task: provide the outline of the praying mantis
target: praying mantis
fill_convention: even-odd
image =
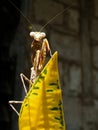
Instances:
[[[21,73],[20,75],[23,85],[25,92],[27,95],[27,90],[24,82],[24,78],[29,84],[35,83],[34,82],[36,78],[39,74],[43,68],[44,66],[45,61],[47,53],[49,52],[51,57],[52,55],[48,40],[44,37],[47,35],[43,32],[30,32],[30,36],[33,37],[34,40],[33,41],[31,45],[32,53],[32,62],[31,73],[30,80],[23,74]],[[12,104],[15,103],[22,103],[22,101],[9,101],[9,103],[13,110],[19,115],[19,114]]]
[[[45,63],[46,57],[49,52],[51,58],[52,56],[52,54],[48,40],[47,40],[45,32],[41,32],[42,29],[46,26],[58,16],[60,15],[71,7],[72,5],[70,6],[59,13],[52,18],[42,27],[40,31],[36,32],[38,31],[34,32],[32,32],[34,31],[30,32],[30,35],[33,39],[33,41],[31,45],[32,56],[30,57],[32,57],[31,61],[32,59],[32,64],[30,78],[29,80],[23,73],[20,74],[21,80],[26,94],[27,96],[27,91],[26,86],[24,80],[28,82],[30,85],[31,87],[32,85],[35,81],[36,77],[39,75],[43,68]],[[15,101],[11,100],[13,101],[9,101],[9,103],[12,108],[16,113],[19,117],[19,112],[17,111],[13,105],[14,103],[16,104],[20,104],[18,103],[22,104],[23,101]],[[13,7],[16,7],[11,1],[9,2],[15,6]],[[21,14],[21,11],[20,12]]]
[[[33,37],[34,40],[31,45],[32,53],[32,61],[33,67],[31,69],[31,74],[30,81],[33,82],[34,82],[34,81],[36,77],[41,71],[43,68],[46,56],[49,51],[51,57],[52,55],[48,40],[44,37],[47,35],[43,32],[30,32],[30,36]]]
[[[36,30],[35,32],[33,31],[30,32],[30,37],[33,38],[33,42],[31,44],[31,58],[32,64],[30,78],[29,80],[22,72],[20,75],[21,79],[25,92],[26,95],[23,101],[9,101],[9,103],[12,108],[16,113],[19,117],[19,130],[34,130],[32,129],[41,130],[57,130],[55,129],[62,130],[66,130],[66,125],[65,125],[63,108],[62,97],[60,85],[59,75],[58,68],[58,63],[57,56],[58,58],[58,53],[56,52],[52,55],[51,49],[48,41],[46,37],[46,36],[45,32],[42,32],[42,29],[46,26],[53,20],[58,16],[71,7],[72,5],[71,6],[66,9],[65,9],[48,21],[38,32]],[[21,107],[20,111],[19,113],[13,105],[14,104],[22,104]],[[48,52],[50,56],[50,59],[46,66],[44,67],[47,56]],[[25,83],[25,82],[26,80],[29,84],[29,90],[28,92]]]

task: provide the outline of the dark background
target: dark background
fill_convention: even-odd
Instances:
[[[12,112],[9,106],[8,102],[13,96],[14,85],[15,77],[16,61],[16,57],[11,58],[9,55],[9,51],[11,42],[12,41],[15,34],[16,29],[18,25],[20,17],[20,15],[12,4],[7,0],[0,0],[0,72],[1,76],[0,81],[0,130],[10,130],[11,128],[11,116]],[[21,4],[20,0],[12,0],[19,9],[21,5]]]

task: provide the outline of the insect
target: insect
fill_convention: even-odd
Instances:
[[[21,73],[20,75],[23,85],[26,95],[27,95],[27,91],[26,86],[24,80],[26,80],[29,84],[31,87],[35,81],[36,77],[39,75],[42,70],[44,66],[45,61],[47,53],[51,54],[50,55],[51,58],[52,56],[52,55],[48,40],[44,37],[46,37],[46,34],[43,32],[40,31],[46,26],[58,16],[64,12],[65,11],[69,9],[72,5],[70,6],[59,13],[52,18],[43,26],[39,32],[30,32],[30,35],[33,39],[33,41],[31,45],[32,54],[31,59],[32,59],[32,63],[31,72],[30,79],[28,79],[25,75]],[[15,103],[15,104],[20,103],[21,105],[23,101],[9,101],[9,103],[12,108],[18,115],[19,117],[19,113],[18,112],[12,104]],[[17,9],[15,5],[10,1],[11,5],[12,3],[16,9]],[[20,10],[18,11],[22,14]]]
[[[33,67],[31,69],[31,77],[30,78],[31,82],[34,82],[35,78],[36,78],[43,68],[46,56],[46,55],[49,51],[51,57],[52,55],[51,50],[49,46],[48,40],[44,37],[47,35],[43,32],[30,32],[30,36],[33,37],[34,40],[33,41],[31,45],[32,53],[32,63]]]
[[[72,4],[60,12],[58,13],[54,16],[45,24],[44,25],[40,30],[41,31],[35,32],[30,32],[30,35],[33,39],[33,41],[31,45],[32,54],[31,58],[32,56],[31,62],[32,60],[32,65],[31,70],[30,81],[25,75],[21,74],[21,78],[24,86],[24,82],[23,79],[24,79],[30,83],[30,82],[34,83],[34,81],[41,71],[43,69],[47,53],[50,53],[50,58],[52,55],[51,50],[49,44],[48,40],[47,40],[45,32],[41,32],[47,25],[53,21],[53,20],[64,12],[68,10],[70,7],[71,9],[71,7],[73,3]],[[20,14],[21,12],[21,14],[27,21],[27,22],[31,24],[31,22],[22,12],[11,0],[7,0],[17,9],[17,12],[18,10]],[[27,92],[25,88],[26,94]],[[35,27],[34,28],[35,30]]]
[[[30,85],[31,87],[33,82],[34,84],[34,82],[36,78],[39,74],[43,68],[44,66],[46,56],[49,51],[51,57],[52,55],[51,50],[47,39],[45,38],[46,34],[43,32],[30,32],[30,36],[33,37],[34,40],[33,41],[31,45],[32,53],[32,62],[31,73],[30,80],[23,74],[22,73],[20,74],[24,89],[26,94],[27,94],[27,90],[24,82],[24,78]],[[10,105],[15,112],[19,115],[19,114],[12,104],[15,103],[22,103],[22,101],[9,101]]]

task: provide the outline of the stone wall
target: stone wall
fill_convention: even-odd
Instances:
[[[98,109],[98,99],[97,101],[98,93],[98,61],[97,57],[98,53],[98,23],[98,0],[91,1],[79,0],[81,1],[75,0],[34,0],[32,3],[32,0],[27,1],[25,0],[23,4],[23,11],[28,19],[33,23],[33,31],[39,31],[42,27],[44,32],[45,31],[51,47],[52,53],[57,50],[59,53],[59,67],[61,83],[63,95],[64,109],[65,117],[67,128],[67,130],[98,130],[98,115],[97,117]],[[20,32],[17,33],[21,38],[21,32],[23,29],[22,39],[24,38],[26,40],[25,43],[23,39],[18,47],[19,49],[22,42],[21,49],[22,50],[21,55],[26,55],[23,58],[19,56],[18,58],[19,64],[22,59],[22,64],[17,68],[23,68],[25,73],[28,73],[30,65],[30,58],[27,58],[26,54],[29,53],[29,47],[32,40],[28,36],[27,32],[29,33],[31,25],[30,26],[28,22],[25,27],[23,24],[24,23],[23,16],[21,16],[22,23],[20,23],[19,28]],[[47,22],[47,25],[43,28],[43,27]],[[20,73],[20,70],[17,72]],[[26,56],[26,61],[25,59]]]

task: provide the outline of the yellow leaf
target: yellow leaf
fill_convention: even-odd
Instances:
[[[58,67],[58,52],[55,52],[54,54],[49,61],[40,74],[36,79],[34,84],[32,86],[24,100],[22,105],[21,107],[19,119],[19,130],[65,130],[64,112],[63,111],[62,96],[61,89],[60,85]]]

